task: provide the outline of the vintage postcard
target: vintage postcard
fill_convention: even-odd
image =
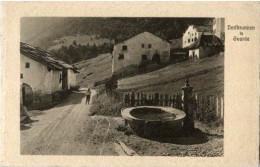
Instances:
[[[1,165],[6,166],[208,166],[258,166],[259,160],[259,28],[259,3],[253,2],[102,2],[4,2],[3,6],[2,19],[2,89],[1,121]]]

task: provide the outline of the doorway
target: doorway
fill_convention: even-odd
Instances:
[[[33,102],[33,90],[31,86],[27,84],[23,83],[22,86],[22,99],[23,105],[28,106],[30,106]]]
[[[67,89],[68,87],[67,80],[68,82],[67,73],[68,73],[67,70],[63,70],[62,73],[62,89]]]
[[[152,61],[156,64],[160,64],[160,55],[159,54],[155,54],[152,58]]]

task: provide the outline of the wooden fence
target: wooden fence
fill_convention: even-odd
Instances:
[[[224,96],[223,94],[219,94],[215,93],[217,94],[195,94],[193,95],[194,103],[194,111],[193,109],[194,117],[195,119],[199,119],[207,114],[212,113],[216,116],[222,118],[224,118]]]
[[[110,94],[115,100],[119,102],[123,102],[126,107],[135,106],[141,106],[145,105],[152,106],[166,106],[176,108],[182,110],[183,110],[183,95],[182,93],[170,94],[139,92],[137,92],[125,93],[114,90]],[[224,117],[224,98],[223,94],[216,93],[212,94],[198,93],[199,94],[195,94],[197,93],[193,94],[193,113],[194,119],[199,119],[207,114],[212,113],[216,116],[222,118]]]

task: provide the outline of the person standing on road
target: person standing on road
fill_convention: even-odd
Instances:
[[[91,94],[91,92],[89,88],[86,93],[86,102],[88,105],[90,100]]]

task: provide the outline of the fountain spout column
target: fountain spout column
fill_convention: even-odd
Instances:
[[[186,82],[185,86],[182,89],[183,93],[184,97],[183,95],[184,112],[186,113],[186,117],[184,121],[184,128],[188,130],[190,130],[194,129],[194,124],[193,111],[193,107],[192,92],[193,86],[192,88],[189,84],[189,82],[188,77],[185,82]]]

